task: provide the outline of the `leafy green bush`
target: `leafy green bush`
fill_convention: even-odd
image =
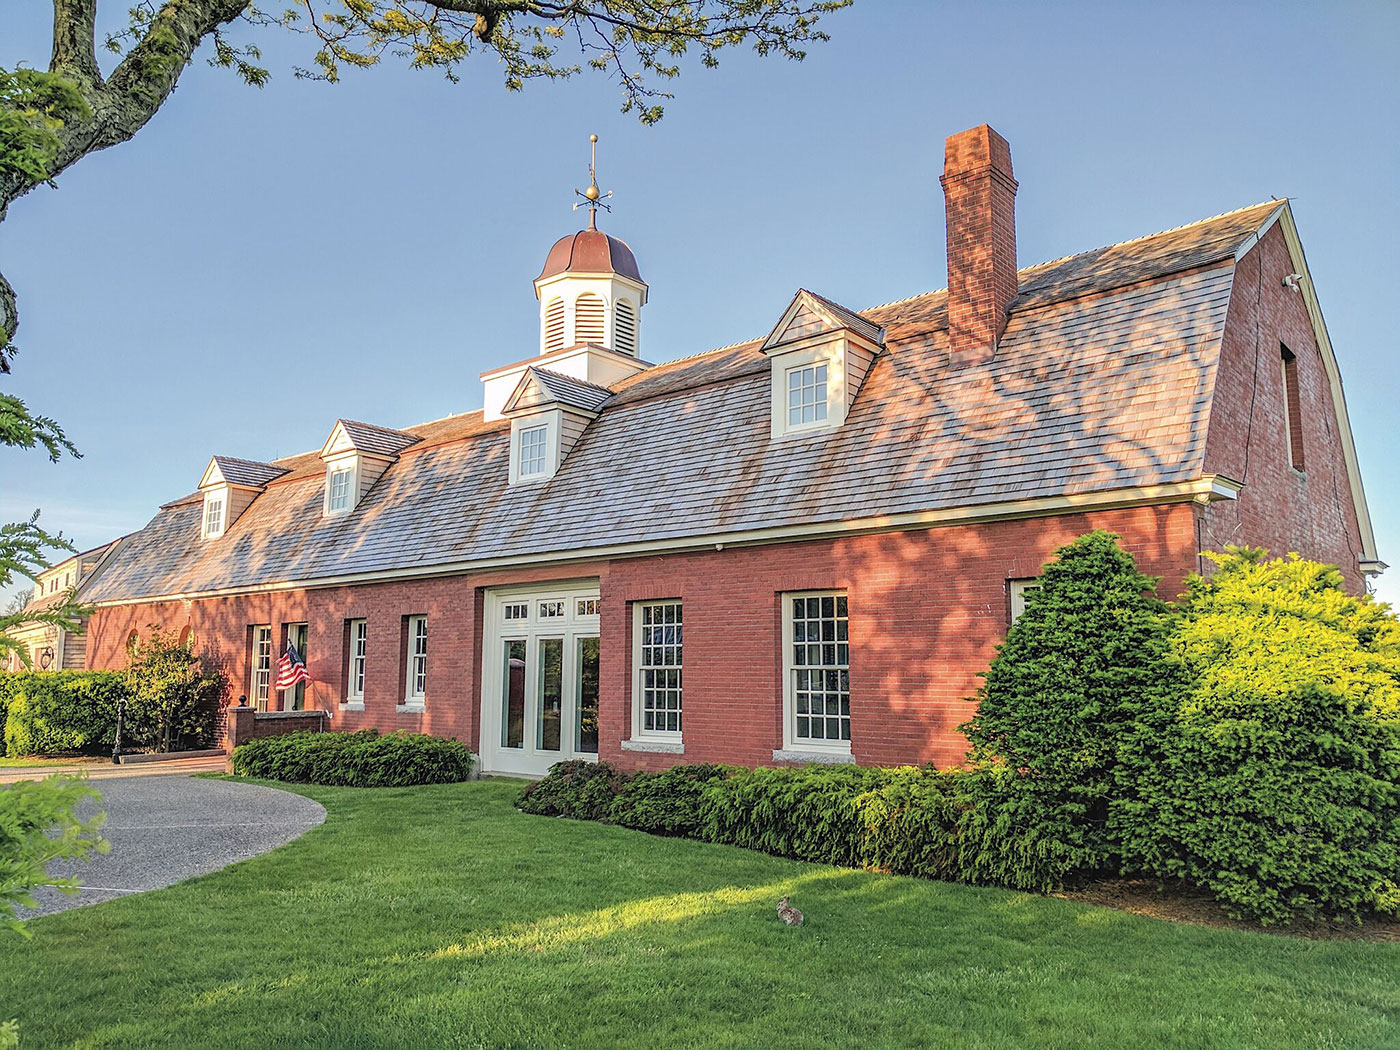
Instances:
[[[83,800],[97,797],[84,778],[54,775],[38,781],[21,781],[0,789],[0,926],[24,933],[23,925],[15,918],[17,909],[36,904],[31,892],[39,886],[52,886],[74,893],[77,880],[50,876],[47,871],[48,861],[86,857],[93,851],[105,852],[108,846],[97,833],[104,816],[80,818],[75,811]]]
[[[733,767],[710,764],[677,765],[662,772],[638,772],[625,779],[608,809],[608,820],[612,823],[660,835],[696,838],[701,834],[701,816],[705,787],[713,781],[724,778],[735,772]]]
[[[1348,917],[1400,911],[1400,625],[1385,605],[1346,593],[1339,570],[1295,557],[1265,562],[1263,550],[1239,549],[1211,556],[1219,568],[1210,579],[1192,578],[1184,617],[1174,637],[1174,650],[1192,678],[1189,693],[1145,716],[1123,759],[1130,787],[1115,811],[1129,866],[1210,889],[1230,914],[1272,924],[1300,917]]]
[[[469,779],[472,767],[472,754],[462,742],[423,734],[395,733],[382,736],[373,729],[352,733],[300,732],[250,741],[237,747],[232,755],[235,774],[290,782],[359,787],[386,787],[459,782]]]
[[[23,683],[28,677],[29,672],[10,672],[0,671],[0,758],[6,754],[5,729],[8,708],[13,698],[19,691]]]
[[[225,681],[221,672],[207,668],[187,643],[157,626],[151,626],[146,637],[138,641],[132,652],[125,678],[129,701],[126,709],[123,729],[124,743],[150,747],[159,752],[210,746],[213,742],[215,722],[225,689]]]
[[[589,820],[605,820],[615,799],[622,787],[624,776],[608,763],[582,760],[570,760],[554,764],[546,777],[527,786],[516,804],[522,811],[536,815],[561,816]]]
[[[6,753],[17,756],[71,752],[96,753],[111,749],[114,740],[117,706],[127,692],[123,677],[119,672],[83,671],[57,671],[14,675],[5,722]]]
[[[1115,796],[1119,747],[1141,711],[1180,691],[1180,681],[1166,657],[1171,624],[1168,607],[1153,595],[1157,580],[1142,574],[1111,532],[1095,531],[1058,550],[990,666],[978,695],[977,713],[963,728],[971,744],[970,765],[986,775],[968,782],[969,806],[964,822],[971,879],[1027,889],[1054,890],[1067,880],[1116,868],[1120,850],[1107,830],[1110,801]]]

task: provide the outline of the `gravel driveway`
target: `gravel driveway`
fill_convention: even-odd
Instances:
[[[71,898],[49,887],[35,893],[41,906],[22,915],[28,918],[166,886],[257,855],[291,841],[324,821],[327,813],[320,804],[302,796],[267,787],[171,774],[167,775],[107,776],[92,785],[103,795],[100,803],[84,803],[84,812],[103,810],[108,816],[101,833],[111,842],[111,852],[88,861],[54,863],[51,872],[76,877],[82,890]]]

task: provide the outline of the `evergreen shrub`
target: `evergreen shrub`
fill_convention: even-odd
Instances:
[[[234,772],[238,775],[291,782],[354,787],[390,787],[461,782],[470,778],[473,759],[468,747],[457,740],[404,732],[382,735],[373,729],[350,733],[324,732],[298,732],[250,741],[235,748],[232,758]]]
[[[625,777],[609,763],[583,760],[569,760],[554,764],[546,777],[527,785],[517,802],[518,808],[527,813],[599,821],[606,820],[612,805],[622,787]]]
[[[623,779],[618,793],[609,805],[608,820],[612,823],[660,835],[699,838],[702,828],[701,816],[706,785],[735,773],[734,767],[711,764],[677,765],[661,772],[639,772]]]
[[[14,756],[72,753],[96,754],[111,749],[114,742],[117,706],[127,692],[122,673],[97,671],[56,671],[8,674],[3,688],[9,693],[4,725],[5,752]]]
[[[1174,654],[1190,676],[1190,691],[1142,720],[1138,734],[1124,752],[1123,774],[1127,787],[1115,814],[1128,867],[1209,889],[1230,914],[1272,924],[1303,918],[1351,917],[1400,911],[1400,625],[1384,604],[1347,593],[1338,569],[1293,557],[1268,561],[1258,549],[1236,549],[1212,557],[1218,569],[1210,578],[1192,578],[1183,617],[1174,637]]]

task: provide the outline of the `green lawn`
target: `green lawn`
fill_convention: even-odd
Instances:
[[[435,788],[366,790],[307,788],[330,811],[326,824],[285,848],[180,886],[34,921],[32,941],[0,939],[0,1017],[19,1017],[24,1047],[432,1048],[925,1047],[985,1048],[1168,1047],[1368,1048],[1400,1046],[1400,944],[1295,939],[1173,924],[1061,900],[813,866],[726,847],[659,839],[617,828],[520,815],[511,808],[518,783],[491,781]],[[808,913],[806,928],[779,925],[773,907],[783,893]]]

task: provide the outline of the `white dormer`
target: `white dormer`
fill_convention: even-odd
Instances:
[[[769,358],[771,374],[771,435],[774,439],[826,433],[841,426],[874,359],[883,351],[884,329],[856,313],[804,289],[797,294],[762,346],[762,352]]]
[[[323,517],[339,517],[349,514],[373,485],[397,459],[400,452],[422,439],[409,433],[344,419],[338,420],[320,453],[326,468],[323,496]]]
[[[529,367],[521,376],[502,410],[511,420],[511,439],[509,483],[513,485],[544,481],[555,475],[591,420],[596,418],[612,394],[606,388],[537,367]]]
[[[203,497],[201,517],[201,537],[207,540],[221,537],[272,480],[286,473],[285,469],[274,465],[230,457],[213,456],[198,485]]]

